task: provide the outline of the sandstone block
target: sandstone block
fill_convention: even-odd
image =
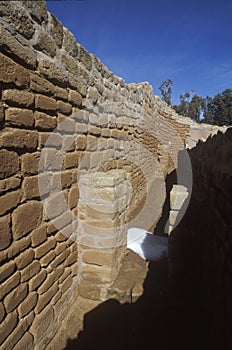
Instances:
[[[34,277],[30,279],[28,283],[29,283],[29,291],[33,291],[37,289],[43,282],[46,278],[47,274],[45,270],[43,269],[41,269],[39,273],[34,276]]]
[[[64,36],[63,45],[67,53],[71,56],[75,58],[78,56],[78,46],[75,38],[73,34],[66,28],[64,28]]]
[[[19,285],[20,281],[20,272],[18,271],[15,273],[3,283],[1,283],[0,296],[0,300],[2,299],[16,287]]]
[[[12,237],[11,234],[11,229],[10,224],[11,222],[10,215],[6,215],[8,216],[1,217],[0,220],[0,229],[1,235],[0,246],[0,250],[6,249],[10,245]]]
[[[2,94],[2,100],[9,105],[12,106],[29,108],[33,106],[34,100],[34,95],[31,93],[23,90],[13,89],[7,89],[9,90],[4,90]]]
[[[51,300],[58,291],[59,289],[57,285],[58,284],[54,284],[48,291],[41,295],[39,295],[37,304],[34,310],[35,314],[37,314],[41,312],[50,302]]]
[[[41,176],[35,176],[31,177],[28,177],[24,178],[22,185],[23,193],[23,198],[27,200],[28,199],[34,199],[40,197],[40,195],[45,194],[43,190],[41,188],[41,194],[40,191],[38,181]],[[46,175],[41,177],[45,178],[46,183],[48,183],[49,179],[48,178],[46,182]],[[49,192],[49,189],[46,191]],[[44,175],[43,173],[42,175]]]
[[[82,97],[80,93],[76,91],[72,90],[69,90],[68,98],[69,104],[70,102],[73,106],[80,107],[81,107],[82,103]]]
[[[92,264],[96,265],[103,266],[113,267],[115,260],[116,257],[114,252],[108,252],[93,250],[86,250],[88,251],[84,251],[82,258],[85,263]]]
[[[0,179],[3,179],[12,175],[18,172],[19,168],[19,161],[18,156],[16,152],[10,151],[3,149],[1,149],[0,152]]]
[[[62,56],[61,59],[62,64],[64,65],[69,72],[77,76],[79,72],[78,64],[77,64],[76,60],[73,59],[67,56],[67,54],[66,54]]]
[[[29,47],[24,46],[14,37],[6,30],[2,27],[0,30],[0,47],[2,52],[4,52],[9,55],[9,54],[15,57],[19,60],[23,62],[23,64],[30,67],[31,68],[35,68],[36,66],[36,55],[34,51]]]
[[[57,149],[61,148],[62,144],[62,138],[60,134],[51,133],[45,132],[47,133],[40,132],[39,135],[39,149],[43,148],[46,144],[46,148],[50,147],[53,148]],[[46,151],[49,155],[49,152],[55,152],[55,150],[51,150],[51,151],[47,149]]]
[[[30,313],[34,308],[37,302],[38,298],[38,296],[36,292],[31,292],[23,302],[19,305],[18,309],[19,317],[20,319],[24,317]]]
[[[78,253],[77,251],[73,251],[65,261],[64,265],[66,266],[66,267],[71,265],[77,261],[78,257]]]
[[[34,24],[28,15],[23,8],[18,9],[17,3],[12,5],[11,3],[2,1],[4,2],[1,3],[0,16],[3,18],[9,23],[11,23],[11,24],[16,31],[22,35],[27,39],[33,38],[32,37],[35,31]]]
[[[77,168],[79,164],[79,154],[77,152],[69,153],[69,152],[65,154],[64,161],[64,169],[66,169]]]
[[[34,124],[33,112],[31,110],[15,108],[8,108],[5,112],[5,118],[6,124],[10,126],[29,127],[29,128],[33,126]]]
[[[0,197],[0,215],[4,215],[6,213],[10,210],[14,209],[20,203],[22,196],[22,192],[21,190],[17,190],[17,191],[10,192]]]
[[[54,57],[56,53],[56,45],[54,41],[48,34],[44,32],[40,32],[38,37],[37,42],[34,46],[36,49],[45,53],[52,57]]]
[[[40,94],[44,94],[50,96],[50,95],[54,95],[55,88],[53,84],[47,80],[42,78],[38,75],[34,74],[35,73],[30,72],[30,89],[35,92]]]
[[[40,269],[40,263],[36,260],[34,260],[31,264],[24,268],[21,272],[21,282],[24,282],[29,280],[34,276],[39,273]]]
[[[48,291],[50,287],[54,284],[54,282],[58,280],[61,275],[63,275],[64,271],[64,267],[63,266],[59,266],[59,267],[55,269],[56,270],[49,274],[48,274],[46,279],[43,283],[38,289],[38,293],[41,294],[42,294]]]
[[[67,249],[62,252],[62,253],[55,257],[56,258],[52,261],[51,266],[52,269],[56,268],[56,267],[64,262],[69,255],[70,254],[70,250],[68,249]]]
[[[47,266],[52,262],[55,260],[56,255],[54,251],[51,251],[49,252],[44,256],[40,259],[40,264],[42,267],[46,267]],[[48,270],[48,272],[52,272],[50,271]]]
[[[55,97],[62,100],[67,101],[68,101],[68,90],[65,89],[58,86],[56,86],[55,89]]]
[[[30,245],[30,237],[25,237],[17,241],[13,241],[9,248],[8,247],[7,255],[8,259],[11,259],[18,255],[21,252],[27,249]]]
[[[39,227],[32,231],[31,236],[31,243],[32,247],[35,247],[39,245],[45,241],[47,237],[47,225],[45,224],[43,224],[39,226]]]
[[[2,302],[0,302],[0,323],[1,323],[5,316],[5,310]]]
[[[62,48],[63,38],[63,25],[58,21],[56,17],[51,14],[50,29],[50,34],[53,39],[58,47]]]
[[[5,297],[4,301],[4,305],[7,312],[8,313],[14,310],[26,297],[28,293],[28,287],[26,283],[22,283],[9,294]]]
[[[70,209],[72,209],[76,207],[77,207],[79,196],[79,191],[77,186],[75,185],[73,185],[70,190],[69,192],[68,199],[68,204]]]
[[[47,23],[48,19],[48,14],[46,6],[46,3],[42,1],[36,2],[32,1],[22,0],[23,4],[29,11],[33,19],[34,19],[40,24],[44,22]]]
[[[39,70],[42,75],[43,75],[52,82],[62,87],[66,86],[68,83],[67,73],[65,72],[66,71],[54,63],[47,61],[43,59],[39,59]]]
[[[38,136],[37,132],[29,130],[7,128],[2,134],[0,137],[0,146],[4,147],[9,148],[21,149],[36,150],[38,142]]]
[[[36,95],[35,98],[35,107],[40,110],[49,111],[56,111],[56,100],[50,97],[49,97],[42,95]]]
[[[30,201],[24,204],[23,204],[16,209],[14,211],[12,215],[12,226],[13,236],[16,240],[27,234],[29,232],[36,228],[40,223],[42,219],[42,214],[43,210],[42,205],[40,202],[34,201]]]
[[[23,336],[17,343],[14,347],[14,350],[29,350],[33,349],[34,345],[34,341],[33,336],[29,333],[25,333]]]
[[[83,267],[82,274],[83,281],[88,281],[94,283],[104,283],[111,282],[112,274],[112,269],[110,268],[100,266],[92,265],[87,265]]]
[[[82,281],[79,286],[79,294],[84,298],[95,300],[100,300],[101,294],[101,286],[98,284],[86,282]]]
[[[44,336],[47,332],[53,326],[54,314],[52,307],[48,305],[41,313],[37,315],[30,329],[30,333],[33,335],[34,339],[34,343],[37,344],[42,340]]]
[[[64,292],[67,291],[71,286],[73,282],[73,277],[70,275],[69,275],[60,286],[60,289],[62,293],[66,293]]]
[[[21,158],[21,171],[26,175],[33,175],[38,173],[40,157],[41,154],[38,152],[34,153],[27,153],[22,155]]]
[[[86,69],[90,71],[92,67],[92,59],[90,54],[81,46],[79,48],[79,57],[81,62],[84,66]]]
[[[34,250],[30,248],[31,249],[28,249],[15,258],[15,262],[18,269],[20,270],[27,266],[33,261],[34,255]]]
[[[43,243],[35,249],[35,258],[38,259],[45,255],[56,246],[56,239],[54,237],[50,237],[47,241]]]
[[[57,121],[56,117],[53,117],[41,112],[36,111],[34,114],[35,123],[35,127],[41,130],[51,130],[55,129],[57,125]]]
[[[87,143],[87,139],[85,135],[78,135],[76,138],[75,142],[76,144],[76,149],[79,150],[85,150],[86,148]]]
[[[29,80],[29,75],[28,71],[24,68],[15,63],[14,61],[5,56],[1,54],[0,55],[0,81],[4,83],[12,83],[19,87],[26,88],[28,88],[30,79]]]
[[[17,313],[16,311],[13,312],[8,314],[4,320],[0,325],[0,343],[1,345],[4,341],[11,333],[16,326],[18,322],[18,318]]]
[[[68,103],[61,101],[57,101],[57,110],[62,113],[66,115],[70,115],[70,114],[72,111],[72,105],[69,103]]]

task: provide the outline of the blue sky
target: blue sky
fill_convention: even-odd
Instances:
[[[94,53],[111,70],[117,75],[125,79],[126,83],[148,81],[153,87],[155,94],[160,94],[159,87],[163,81],[169,78],[173,80],[173,103],[178,103],[180,94],[192,90],[203,97],[207,95],[212,96],[226,88],[232,88],[232,0],[226,0],[131,0],[47,0],[47,7],[75,36],[78,42],[84,46],[88,51]]]

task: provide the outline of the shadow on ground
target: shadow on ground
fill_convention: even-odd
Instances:
[[[135,304],[121,304],[117,301],[112,299],[103,303],[87,314],[84,319],[84,329],[76,339],[69,341],[66,350],[91,350],[96,348],[103,350],[136,349],[183,350],[199,350],[214,349],[227,350],[232,349],[231,334],[231,318],[232,310],[228,309],[227,301],[231,296],[231,289],[227,290],[224,281],[224,273],[223,266],[219,264],[215,257],[214,247],[210,239],[210,219],[207,212],[207,206],[203,199],[198,200],[193,196],[185,216],[173,233],[169,242],[169,259],[150,263],[148,274],[144,284],[144,294]]]

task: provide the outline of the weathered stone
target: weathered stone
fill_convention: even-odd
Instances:
[[[64,169],[67,170],[65,169],[77,168],[79,164],[79,154],[76,152],[72,153],[66,153],[64,159]]]
[[[20,281],[20,274],[18,271],[15,273],[5,281],[6,282],[1,283],[0,296],[0,300],[2,299],[8,294],[16,287],[19,285]]]
[[[33,113],[31,110],[15,108],[8,108],[5,112],[5,119],[6,125],[12,126],[27,127],[31,128],[34,124]]]
[[[45,53],[52,57],[54,57],[56,53],[56,45],[54,41],[48,34],[44,32],[40,32],[37,41],[38,42],[34,45],[35,49],[36,49]]]
[[[42,213],[43,209],[41,203],[36,201],[31,201],[24,204],[23,204],[16,209],[14,211],[12,215],[12,226],[13,236],[16,240],[24,236],[29,232],[36,228],[40,223],[42,219]]]
[[[8,259],[11,259],[18,255],[21,252],[27,249],[30,245],[30,237],[25,237],[17,241],[13,241],[13,242],[8,249],[8,253],[7,255]]]
[[[32,231],[31,236],[31,243],[32,247],[35,247],[39,245],[45,241],[47,237],[47,226],[46,224],[42,224],[41,226]]]
[[[67,249],[65,250],[54,259],[51,264],[51,268],[53,269],[55,268],[62,263],[63,263],[64,260],[68,257],[70,253],[69,249]]]
[[[40,76],[30,72],[30,89],[35,92],[47,95],[49,96],[54,94],[54,90],[56,89],[53,84],[45,79],[41,78]]]
[[[54,237],[50,237],[48,240],[36,248],[35,249],[35,258],[38,259],[45,255],[51,250],[55,247],[56,243],[56,239]]]
[[[81,107],[82,103],[82,97],[80,93],[76,91],[72,90],[69,90],[68,100],[72,105],[77,107]]]
[[[81,46],[79,46],[79,56],[80,60],[85,67],[86,69],[90,71],[92,67],[92,59],[90,54]]]
[[[77,251],[73,251],[66,260],[64,265],[66,266],[66,267],[71,265],[77,261],[78,257],[78,253]]]
[[[49,193],[49,177],[45,174],[40,174],[39,176],[35,176],[29,177],[24,178],[22,185],[23,194],[23,198],[24,200],[33,199],[39,198],[39,197],[48,193]],[[43,186],[42,184],[39,188],[39,180],[43,182]]]
[[[33,261],[34,255],[34,250],[30,248],[31,249],[28,249],[24,252],[19,255],[19,256],[15,258],[15,262],[17,266],[18,269],[20,270],[27,266]]]
[[[36,64],[37,62],[35,53],[30,47],[24,46],[14,37],[6,30],[4,28],[0,28],[0,47],[2,52],[4,52],[9,55],[9,54],[13,57],[14,57],[25,65],[30,67],[31,68],[36,68]]]
[[[12,60],[5,56],[1,54],[0,55],[0,81],[4,83],[12,83],[19,87],[26,88],[28,88],[30,80],[29,73],[26,69],[22,67],[17,64]]]
[[[63,38],[63,27],[61,23],[59,22],[55,16],[51,14],[50,29],[50,34],[53,39],[58,47],[62,48]]]
[[[26,6],[30,13],[33,19],[34,19],[40,24],[44,22],[46,23],[48,20],[48,13],[46,7],[46,2],[44,1],[34,1],[22,0],[24,6]]]
[[[15,311],[7,315],[3,322],[0,325],[0,343],[1,345],[4,341],[11,333],[16,326],[18,322],[18,319],[17,312]]]
[[[75,38],[73,34],[66,28],[64,28],[64,36],[63,45],[67,53],[71,56],[75,58],[78,56],[78,52],[79,52],[77,43]]]
[[[50,328],[54,326],[53,322],[54,318],[54,313],[53,309],[49,304],[41,313],[37,315],[30,329],[30,333],[33,335],[35,344],[42,344],[46,339],[43,340],[44,336],[44,334],[47,334],[47,331],[52,329]]]
[[[31,350],[33,348],[34,344],[33,336],[28,332],[29,333],[25,333],[23,336],[17,343],[14,347],[14,350],[23,350],[21,349],[27,350]]]
[[[84,135],[78,135],[76,138],[75,142],[76,144],[76,149],[79,150],[85,150],[87,145],[87,137]]]
[[[68,99],[68,92],[67,90],[62,88],[58,86],[56,86],[55,89],[55,97],[59,99],[61,99],[65,101],[69,100]]]
[[[111,282],[112,274],[112,269],[110,268],[100,266],[92,265],[87,265],[83,267],[82,273],[82,277],[84,281],[87,281],[97,283],[102,283]]]
[[[22,149],[29,150],[36,150],[38,142],[38,136],[37,132],[29,130],[14,129],[8,128],[4,130],[4,131],[0,137],[0,146],[8,148]]]
[[[102,266],[107,266],[111,267],[114,265],[116,256],[115,256],[114,252],[108,252],[93,250],[94,251],[88,250],[86,251],[84,251],[83,256],[82,258],[85,263],[97,265]]]
[[[76,60],[73,59],[67,56],[67,54],[66,54],[62,56],[61,61],[64,66],[65,66],[68,71],[76,76],[79,74],[79,68],[77,63]]]
[[[36,95],[35,100],[35,108],[38,108],[39,110],[52,111],[56,111],[56,100],[50,97],[49,97],[42,95]]]
[[[28,287],[26,283],[22,283],[9,294],[5,297],[4,301],[4,305],[7,312],[8,313],[14,310],[26,297],[28,293]]]
[[[53,285],[48,291],[41,295],[39,295],[38,301],[36,306],[34,310],[36,314],[40,313],[50,302],[51,300],[55,295],[58,291],[59,289],[57,284],[53,284]]]
[[[17,191],[10,192],[5,194],[6,195],[1,196],[0,201],[0,215],[3,215],[9,211],[15,208],[20,203],[22,196],[22,192],[21,190],[17,190]]]
[[[21,282],[24,282],[29,280],[34,276],[38,274],[40,270],[40,263],[36,260],[33,261],[33,262],[21,271]]]
[[[41,269],[39,273],[34,276],[34,277],[29,280],[29,291],[32,291],[37,289],[43,282],[46,278],[47,274],[45,270],[43,269]]]
[[[58,111],[66,115],[70,115],[70,114],[72,111],[72,105],[68,103],[66,103],[62,101],[58,101],[57,103],[57,107]]]
[[[1,149],[0,152],[0,179],[3,179],[12,175],[16,173],[19,169],[19,161],[17,153],[12,151],[11,152],[7,150],[3,149]]]
[[[101,286],[98,284],[86,282],[85,283],[84,281],[80,283],[79,288],[79,294],[84,298],[95,300],[99,300],[101,295]]]
[[[28,329],[32,323],[34,319],[34,316],[33,311],[32,313],[20,320],[20,324],[16,327],[7,339],[2,345],[2,350],[6,350],[14,348],[14,346],[22,337]]]
[[[44,60],[39,60],[39,71],[46,77],[54,83],[62,86],[62,87],[67,85],[68,83],[67,72],[57,65],[49,61],[47,61],[43,59]]]
[[[44,147],[46,144],[46,148],[50,147],[53,148],[60,149],[62,145],[62,139],[61,135],[53,133],[46,133],[40,132],[39,135],[39,147],[40,149]],[[55,152],[55,150],[50,150],[52,151],[47,150],[45,151],[49,154],[51,152]],[[51,169],[54,170],[56,169]]]
[[[39,165],[39,164],[41,153],[37,152],[35,153],[27,153],[22,155],[21,158],[21,168],[22,172],[26,175],[33,175],[38,173]]]
[[[34,96],[33,94],[26,91],[24,91],[16,89],[7,89],[9,90],[4,90],[2,94],[2,100],[8,104],[9,105],[13,106],[17,106],[29,108],[33,106],[34,100]]]
[[[10,225],[11,221],[10,219],[10,215],[6,215],[8,216],[1,217],[0,220],[0,229],[1,235],[0,246],[0,250],[6,249],[10,245],[12,237],[11,234],[11,229]]]
[[[15,30],[26,38],[28,39],[32,38],[33,35],[35,31],[34,23],[32,22],[30,18],[27,14],[24,9],[20,8],[20,9],[17,7],[17,3],[12,5],[10,2],[1,1],[0,4],[0,14],[1,18],[3,18],[15,28]]]
[[[72,186],[69,192],[68,201],[69,208],[72,209],[76,207],[77,207],[79,196],[79,191],[77,186],[75,185],[73,186]]]
[[[6,313],[5,314],[5,310],[2,302],[0,302],[0,324],[4,318]]]
[[[40,259],[40,264],[42,267],[46,267],[47,266],[55,259],[56,255],[54,251],[51,251],[49,252],[44,256]],[[48,272],[50,272],[49,270]]]
[[[23,302],[19,305],[18,309],[19,317],[20,319],[29,314],[34,308],[37,302],[38,298],[38,296],[36,292],[31,292]]]
[[[61,275],[63,275],[64,271],[64,267],[63,266],[59,266],[59,267],[55,269],[56,270],[49,274],[48,274],[46,279],[43,283],[38,289],[38,293],[41,294],[42,294],[49,290],[49,289],[54,283],[54,282],[58,280]]]
[[[61,288],[62,293],[66,293],[64,292],[67,291],[71,286],[73,281],[73,277],[71,275],[69,276],[68,276],[66,280],[60,285],[60,290]]]

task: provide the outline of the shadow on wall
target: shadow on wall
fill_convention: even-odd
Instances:
[[[232,348],[232,299],[232,282],[229,261],[231,257],[231,226],[227,223],[227,230],[222,226],[220,213],[229,218],[227,211],[229,210],[231,224],[231,211],[225,206],[226,200],[231,201],[232,193],[227,191],[227,196],[222,197],[218,192],[223,192],[223,182],[218,181],[217,188],[215,181],[225,176],[229,177],[227,184],[227,190],[232,188],[232,172],[228,173],[228,163],[225,171],[219,162],[218,164],[222,176],[213,176],[211,166],[207,165],[206,158],[214,156],[209,152],[217,153],[213,146],[217,141],[217,136],[208,141],[214,144],[210,148],[206,142],[205,148],[208,154],[204,154],[204,144],[200,144],[198,154],[198,145],[190,154],[192,161],[194,180],[193,193],[187,210],[180,224],[173,231],[169,241],[168,259],[150,263],[148,274],[144,284],[144,293],[135,304],[122,304],[115,300],[108,300],[86,315],[84,321],[84,329],[77,338],[69,342],[66,349],[90,350],[94,348],[109,349],[139,349],[154,348],[162,350],[192,350],[219,349],[228,350]],[[168,217],[168,199],[162,217],[157,226],[157,232],[162,233]],[[212,198],[212,190],[215,186],[218,194]],[[176,181],[172,179],[170,186]],[[227,144],[231,144],[231,137]],[[210,159],[210,164],[215,164]],[[227,234],[223,234],[225,229]],[[218,169],[214,168],[215,173]]]

